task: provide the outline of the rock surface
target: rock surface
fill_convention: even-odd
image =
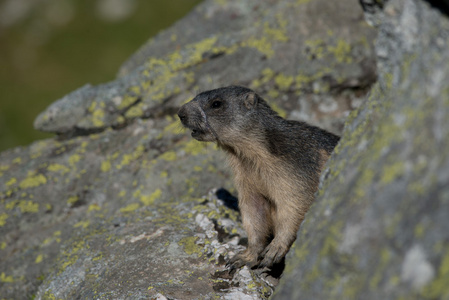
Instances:
[[[316,203],[307,216],[294,247],[289,254],[286,271],[273,299],[449,299],[449,233],[448,229],[449,211],[449,127],[447,121],[449,117],[449,16],[432,3],[416,0],[391,0],[387,1],[364,1],[368,19],[378,26],[379,34],[376,43],[378,62],[379,80],[362,106],[348,118],[341,142],[328,164]]]
[[[197,91],[232,84],[249,86],[257,91],[283,115],[291,119],[302,119],[340,134],[348,112],[359,105],[376,78],[373,39],[376,32],[364,22],[362,11],[356,0],[332,1],[317,0],[261,1],[210,1],[200,5],[189,15],[145,45],[123,65],[116,80],[97,86],[87,85],[57,101],[37,118],[35,124],[38,129],[58,133],[58,138],[36,142],[28,147],[12,149],[0,154],[0,296],[6,299],[68,299],[72,298],[121,299],[195,299],[199,298],[256,299],[269,297],[276,282],[274,278],[243,269],[232,276],[224,271],[223,260],[243,247],[245,239],[234,203],[217,199],[233,199],[221,193],[204,196],[213,188],[223,187],[232,191],[231,179],[221,153],[212,145],[199,144],[188,137],[174,116],[178,106],[193,97]]]

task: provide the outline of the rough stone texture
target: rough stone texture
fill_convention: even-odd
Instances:
[[[126,62],[121,69],[117,80],[98,86],[86,86],[54,103],[35,120],[35,128],[45,131],[75,135],[97,132],[110,127],[122,127],[135,118],[157,117],[165,113],[173,113],[176,107],[195,95],[199,91],[233,83],[248,86],[276,101],[281,109],[292,111],[291,118],[298,118],[324,126],[336,132],[341,132],[344,114],[359,104],[368,87],[375,81],[375,65],[371,43],[375,33],[364,21],[360,7],[355,0],[337,1],[265,1],[255,3],[251,1],[206,1],[185,18],[149,42]]]
[[[283,116],[312,122],[339,134],[348,112],[360,104],[366,92],[375,80],[375,62],[372,41],[376,32],[364,22],[362,12],[356,0],[334,1],[316,0],[210,1],[200,5],[188,16],[152,40],[123,65],[116,80],[97,86],[87,85],[54,103],[35,120],[38,129],[58,133],[58,138],[40,141],[27,147],[8,150],[0,154],[0,296],[6,299],[60,299],[83,298],[110,299],[163,298],[194,299],[201,298],[256,299],[269,297],[276,282],[275,278],[243,269],[232,276],[224,271],[223,260],[242,248],[244,234],[236,213],[211,194],[201,199],[211,188],[224,187],[232,191],[231,179],[221,153],[212,145],[201,144],[188,137],[174,116],[177,107],[194,96],[197,91],[232,84],[246,85],[256,90],[276,107]],[[411,259],[423,251],[418,247]]]
[[[447,14],[425,1],[413,0],[391,0],[386,3],[375,1],[380,8],[367,11],[370,20],[377,20],[379,34],[376,43],[378,62],[379,81],[373,88],[366,102],[348,118],[341,142],[328,164],[316,202],[299,232],[297,241],[288,258],[286,270],[273,299],[449,299],[449,233],[448,229],[449,211],[449,127],[447,123],[449,115],[449,22]]]

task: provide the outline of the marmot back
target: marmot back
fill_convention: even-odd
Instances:
[[[229,260],[229,265],[233,268],[240,267],[246,264],[250,267],[269,267],[282,261],[296,237],[297,230],[314,199],[314,194],[318,187],[319,177],[325,163],[339,140],[339,137],[322,129],[301,122],[285,120],[276,114],[263,99],[250,89],[237,86],[231,86],[200,93],[191,101],[180,108],[178,114],[183,125],[192,131],[192,137],[200,141],[216,142],[220,148],[227,152],[235,177],[235,182],[239,198],[239,205],[244,227],[248,235],[248,249]]]

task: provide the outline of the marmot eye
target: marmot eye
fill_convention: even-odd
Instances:
[[[217,108],[221,107],[222,103],[221,101],[215,101],[211,104],[211,108]]]

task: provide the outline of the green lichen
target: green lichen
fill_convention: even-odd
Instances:
[[[391,254],[389,250],[385,248],[382,248],[380,254],[380,259],[373,273],[369,282],[370,289],[372,290],[376,290],[379,288],[379,284],[381,280],[385,278],[385,270],[389,265],[391,258]]]
[[[449,299],[449,288],[448,290],[449,283],[449,252],[446,246],[446,251],[447,252],[443,253],[441,263],[440,263],[437,275],[430,283],[423,288],[421,292],[421,296],[425,299]]]
[[[6,223],[6,221],[8,218],[9,217],[8,214],[4,213],[0,214],[0,227],[3,227]]]
[[[274,55],[274,50],[272,49],[272,45],[268,38],[266,37],[259,38],[251,37],[246,41],[242,42],[242,46],[256,49],[261,53],[265,55],[268,59]]]
[[[95,211],[99,211],[101,208],[98,204],[94,203],[92,204],[90,204],[87,211],[90,212]]]
[[[91,221],[88,220],[84,221],[80,221],[72,226],[75,228],[80,228],[80,227],[84,229],[85,229],[89,226],[90,222]]]
[[[292,85],[294,82],[294,78],[293,76],[289,76],[282,74],[278,74],[278,75],[274,77],[274,81],[279,89],[283,91],[285,91],[289,89]]]
[[[73,207],[76,203],[78,203],[80,199],[79,198],[79,197],[75,195],[76,196],[71,196],[66,200],[68,201],[66,201],[68,205]]]
[[[161,159],[167,161],[173,161],[177,159],[177,155],[175,151],[171,150],[164,152],[163,154],[158,157]]]
[[[22,162],[22,158],[21,157],[17,157],[13,159],[12,162],[14,164],[21,164]]]
[[[125,116],[127,118],[134,118],[141,117],[144,113],[144,105],[146,105],[142,102],[140,102],[140,103],[132,107],[126,111]]]
[[[286,118],[287,114],[288,113],[274,102],[272,103],[270,103],[271,108],[277,113],[278,113],[278,115],[284,118]]]
[[[135,103],[139,98],[138,96],[130,95],[124,95],[121,99],[120,103],[117,106],[118,109],[121,110],[129,107]],[[135,94],[140,95],[141,91],[139,86],[133,86],[128,89],[132,94]]]
[[[207,149],[205,144],[193,139],[189,139],[184,145],[184,148],[183,148],[187,154],[190,154],[194,156],[207,153]]]
[[[171,133],[172,134],[180,134],[185,132],[186,130],[181,124],[179,120],[173,120],[170,116],[169,122],[170,122],[163,130],[163,134]]]
[[[162,193],[162,190],[158,188],[150,195],[144,195],[140,196],[140,201],[146,206],[148,206],[154,203],[155,200],[161,197]]]
[[[381,183],[384,184],[388,184],[394,181],[395,179],[404,174],[405,170],[404,164],[402,161],[398,161],[391,164],[389,164],[385,165],[383,172],[383,176],[381,178]]]
[[[81,156],[78,154],[74,154],[68,158],[68,161],[71,166],[74,167],[76,163],[80,161],[81,160]]]
[[[194,166],[193,169],[195,172],[200,172],[204,169],[200,166]]]
[[[276,16],[277,26],[272,26],[267,22],[264,23],[263,33],[271,40],[282,42],[287,42],[289,39],[287,33],[286,26],[287,28],[287,20],[280,14],[276,14]]]
[[[334,254],[337,248],[342,237],[341,234],[343,226],[343,223],[344,222],[340,221],[336,223],[327,228],[327,233],[323,242],[320,252],[320,256],[323,257],[327,257]]]
[[[1,177],[3,176],[5,171],[9,170],[10,166],[8,165],[0,165],[0,177]]]
[[[141,157],[143,155],[144,151],[145,150],[143,145],[140,145],[136,147],[132,153],[126,154],[123,155],[122,158],[121,162],[117,165],[116,164],[116,168],[120,170],[121,169],[125,166],[130,164],[131,162],[135,161]],[[108,167],[106,166],[105,166],[106,168]]]
[[[128,213],[132,212],[136,210],[140,207],[140,204],[138,203],[134,203],[127,205],[127,206],[120,209],[120,212],[124,213]]]
[[[50,164],[47,168],[48,171],[53,172],[59,172],[63,175],[71,171],[70,170],[68,167],[67,167],[63,165],[54,163],[52,164]]]
[[[198,259],[199,258],[203,255],[202,251],[203,249],[195,243],[198,238],[199,237],[186,237],[182,239],[177,243],[181,246],[183,246],[184,250],[188,255],[197,254]]]
[[[36,257],[35,262],[37,264],[38,264],[42,262],[44,257],[42,256],[44,255],[40,254]]]
[[[315,39],[311,40],[306,40],[305,43],[304,43],[308,50],[308,59],[312,60],[317,59],[321,59],[324,57],[325,53],[325,45],[323,40],[319,39]]]
[[[13,177],[14,178],[9,178],[11,179],[6,182],[6,186],[9,187],[12,185],[14,185],[17,181],[17,179]]]
[[[328,51],[333,54],[334,54],[336,60],[340,63],[352,63],[352,57],[350,56],[351,52],[351,45],[345,41],[341,39],[340,39],[335,46],[332,46],[328,47]]]
[[[268,68],[265,68],[261,73],[261,77],[260,79],[256,79],[251,83],[251,87],[255,89],[265,84],[274,78],[275,74],[275,73],[272,69]]]
[[[37,203],[32,202],[34,201],[21,200],[20,202],[19,200],[18,206],[21,212],[24,213],[37,213],[39,210],[39,204]]]
[[[354,197],[350,198],[352,203],[356,203],[358,202],[365,197],[367,188],[372,181],[374,177],[374,171],[370,168],[365,167],[367,168],[361,168],[361,175],[360,173],[355,187],[354,190]]]
[[[92,122],[95,127],[101,127],[105,126],[104,118],[105,116],[105,111],[102,109],[96,109],[92,114]]]
[[[110,171],[111,167],[111,162],[108,160],[106,160],[101,162],[101,166],[100,168],[102,172],[106,172]]]
[[[21,181],[19,185],[20,188],[23,189],[31,188],[39,186],[47,183],[47,179],[43,174],[39,174],[35,175],[32,171],[31,173],[29,173],[28,177]]]
[[[101,253],[98,254],[94,257],[92,259],[93,263],[94,261],[98,261],[102,259],[103,259],[103,253],[99,252]]]
[[[14,279],[11,275],[7,276],[3,271],[0,275],[0,282],[5,283],[12,283],[16,281]]]

